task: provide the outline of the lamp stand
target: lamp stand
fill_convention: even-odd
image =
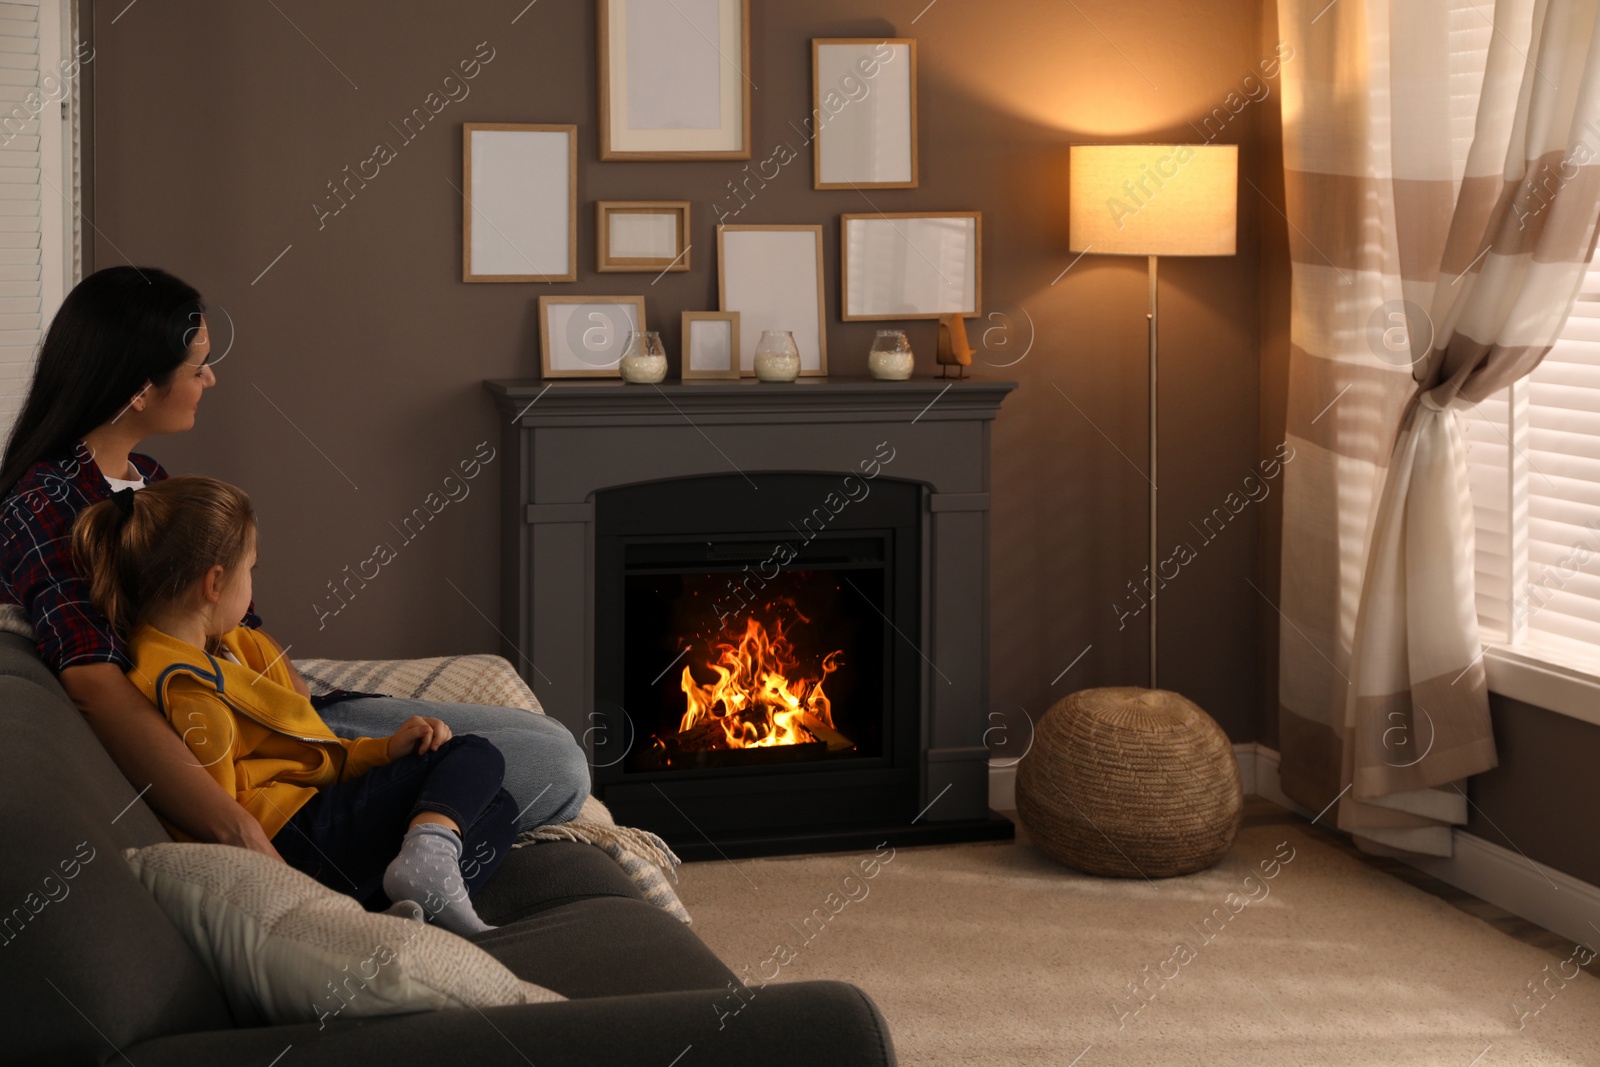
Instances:
[[[1149,477],[1150,489],[1149,510],[1150,596],[1149,613],[1149,688],[1157,689],[1158,620],[1157,609],[1159,582],[1158,566],[1157,501],[1158,434],[1157,409],[1157,256],[1151,254],[1148,259],[1149,296],[1148,327],[1149,369]]]

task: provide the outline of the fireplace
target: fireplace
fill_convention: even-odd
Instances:
[[[595,791],[620,823],[656,831],[686,860],[1010,837],[1012,825],[988,809],[987,692],[988,429],[1011,382],[879,382],[833,378],[771,386],[749,380],[636,387],[612,381],[488,382],[509,422],[504,435],[502,632],[506,650],[549,713],[567,725],[589,752]]]
[[[750,472],[663,481],[606,490],[595,495],[595,784],[620,822],[648,827],[694,851],[709,840],[744,852],[797,838],[840,845],[917,816],[919,654],[901,635],[919,630],[921,485],[880,477]],[[656,784],[675,786],[674,806],[663,806]]]

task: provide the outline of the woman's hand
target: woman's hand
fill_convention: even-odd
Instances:
[[[452,737],[451,729],[440,719],[420,716],[411,716],[389,737],[387,752],[391,761],[412,754],[423,754],[437,749]]]

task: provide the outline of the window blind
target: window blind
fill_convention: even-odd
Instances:
[[[1481,404],[1467,424],[1477,544],[1478,610],[1485,637],[1569,666],[1592,669],[1600,666],[1600,270],[1591,262],[1575,307],[1555,345],[1534,373]]]
[[[72,35],[60,1],[0,3],[0,434],[8,435],[31,378],[43,332],[63,297],[77,264],[71,252],[76,221],[75,138],[65,133],[75,116],[70,106],[73,83],[63,77],[63,61],[71,50],[62,46]]]

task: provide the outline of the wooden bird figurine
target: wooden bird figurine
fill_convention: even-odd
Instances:
[[[941,366],[941,378],[947,377],[949,367],[954,366],[958,368],[957,379],[965,378],[965,368],[971,365],[974,350],[968,342],[964,319],[961,315],[952,313],[940,315],[937,351],[937,361]]]

